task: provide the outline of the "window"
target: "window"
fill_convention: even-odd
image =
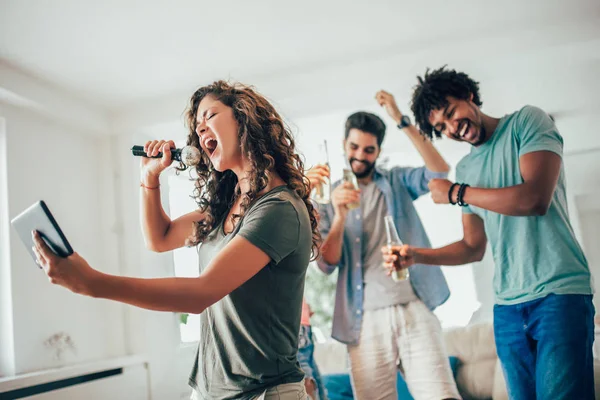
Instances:
[[[474,314],[481,306],[476,292],[475,281],[473,273],[473,268],[471,264],[460,266],[442,267],[443,272],[447,281],[451,293],[449,299],[443,304],[437,308],[434,312],[440,321],[443,328],[462,327],[468,325]]]
[[[323,342],[327,341],[330,335],[332,327],[333,312],[337,278],[338,273],[337,269],[330,275],[326,275],[320,270],[315,262],[311,262],[308,267],[306,274],[305,291],[304,298],[311,308],[313,313],[310,319],[314,334],[317,342]]]
[[[178,175],[169,176],[168,180],[169,194],[170,217],[173,219],[197,209],[197,205],[191,196],[194,188],[194,182],[186,171]],[[196,277],[199,273],[199,268],[197,250],[195,247],[184,247],[173,251],[175,275],[179,277]],[[189,343],[196,342],[199,340],[200,324],[200,318],[198,314],[181,315],[180,331],[182,343]]]

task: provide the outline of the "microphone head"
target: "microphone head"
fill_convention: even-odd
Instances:
[[[181,149],[181,154],[180,158],[183,163],[188,166],[195,166],[200,163],[201,158],[201,154],[200,150],[195,147],[191,146],[186,146]]]

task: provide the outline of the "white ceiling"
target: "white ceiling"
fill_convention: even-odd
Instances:
[[[480,72],[479,77],[522,69],[535,73],[541,67],[568,70],[574,61],[579,69],[597,69],[600,65],[600,2],[596,0],[411,1],[332,1],[232,0],[226,1],[106,0],[102,1],[64,0],[44,1],[22,0],[0,0],[0,60],[30,75],[58,86],[71,94],[112,111],[157,99],[188,93],[196,87],[218,78],[232,78],[251,83],[261,82],[272,97],[283,98],[291,92],[309,91],[337,80],[338,88],[355,79],[353,90],[371,93],[370,78],[376,86],[378,76],[390,76],[396,72],[411,75],[394,89],[406,89],[414,84],[414,75],[427,67],[449,62],[454,66]]]

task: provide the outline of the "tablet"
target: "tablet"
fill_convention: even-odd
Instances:
[[[44,201],[39,201],[34,204],[12,220],[11,222],[35,262],[36,256],[32,249],[34,245],[32,234],[32,230],[37,230],[40,234],[42,238],[54,253],[62,257],[67,257],[74,253],[71,246],[51,213]]]

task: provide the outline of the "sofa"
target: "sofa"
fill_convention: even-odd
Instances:
[[[492,323],[485,322],[448,330],[444,332],[445,343],[448,355],[458,358],[459,362],[455,372],[455,377],[460,394],[465,400],[476,399],[508,400],[506,386],[499,361],[496,353]],[[322,375],[343,374],[348,372],[347,354],[345,346],[335,341],[331,340],[325,343],[317,343],[315,347],[315,359]],[[600,400],[600,361],[595,359],[595,371],[596,399]]]

